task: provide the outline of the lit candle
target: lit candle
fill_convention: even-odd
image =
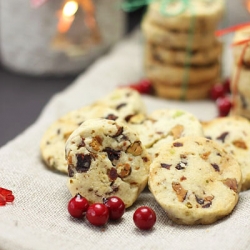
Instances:
[[[70,0],[72,1],[67,1],[64,5],[63,9],[62,9],[58,24],[58,31],[61,33],[66,33],[70,28],[73,22],[75,17],[75,13],[77,12],[78,8],[78,4],[76,1]]]

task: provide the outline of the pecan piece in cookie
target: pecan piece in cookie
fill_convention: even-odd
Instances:
[[[117,172],[119,177],[124,178],[128,176],[129,174],[130,176],[131,171],[131,167],[130,165],[126,163],[127,164],[119,164],[117,167]]]
[[[224,184],[229,187],[229,188],[235,192],[237,192],[238,186],[237,182],[235,178],[228,178],[224,180],[223,179],[223,184]]]
[[[246,150],[248,149],[246,143],[242,140],[236,140],[231,143],[236,147],[239,148]]]
[[[99,151],[102,144],[102,138],[99,136],[95,136],[92,140],[90,144],[90,145],[95,151]]]
[[[128,147],[126,152],[131,154],[135,156],[137,156],[141,155],[141,154],[143,150],[141,145],[141,141],[136,141],[133,143]]]
[[[179,182],[172,182],[172,187],[176,194],[179,201],[182,202],[185,200],[187,194],[187,190],[185,190]]]
[[[176,125],[171,129],[170,134],[173,135],[173,138],[176,139],[180,138],[184,130],[184,126],[179,124]]]

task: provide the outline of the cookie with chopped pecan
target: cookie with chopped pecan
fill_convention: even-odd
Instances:
[[[211,140],[201,137],[183,137],[165,145],[162,147],[158,157],[154,159],[150,167],[149,182],[149,187],[156,200],[166,212],[168,217],[178,224],[192,225],[195,224],[210,224],[226,216],[232,212],[238,202],[241,185],[241,170],[239,165],[235,158],[230,154],[225,151],[221,145]]]
[[[67,164],[65,160],[65,143],[71,133],[84,121],[90,118],[95,118],[100,117],[112,120],[116,120],[118,117],[129,123],[132,122],[145,114],[145,106],[139,93],[136,91],[129,88],[120,88],[113,91],[98,101],[90,105],[71,111],[60,117],[48,127],[42,137],[40,144],[40,150],[42,159],[49,168],[63,173],[67,173]]]
[[[186,111],[177,109],[169,109],[159,109],[152,112],[144,119],[138,120],[138,122],[131,123],[130,125],[139,135],[141,139],[142,143],[147,149],[152,158],[157,157],[161,149],[161,146],[176,139],[186,136],[203,136],[203,129],[201,124],[199,120],[192,114]]]
[[[229,116],[227,117],[223,117],[217,118],[207,122],[203,123],[204,132],[206,137],[211,139],[223,145],[223,148],[229,153],[234,156],[239,163],[242,173],[242,191],[250,189],[250,123],[248,119],[238,116]]]
[[[50,125],[45,132],[42,137],[40,144],[40,148],[41,156],[46,165],[51,169],[67,174],[67,163],[65,159],[65,143],[68,138],[73,131],[84,121],[90,118],[102,117],[108,119],[114,120],[118,118],[118,112],[108,107],[104,106],[94,105],[89,105],[91,106],[86,106],[77,110],[72,111],[62,116],[57,120]]]
[[[67,185],[72,195],[73,196],[79,193],[90,201],[90,203],[101,202],[105,198],[115,195],[121,198],[127,207],[131,206],[135,201],[147,184],[150,159],[137,134],[122,120],[109,120],[108,119],[90,119],[82,123],[70,136],[66,143],[66,156],[68,167],[68,171],[69,179]]]

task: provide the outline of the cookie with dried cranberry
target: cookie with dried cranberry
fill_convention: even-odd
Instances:
[[[235,157],[239,164],[241,168],[242,174],[242,186],[241,191],[250,189],[250,123],[248,119],[238,116],[229,116],[227,117],[223,117],[217,118],[207,122],[203,122],[204,133],[206,137],[211,139],[221,144],[226,151]]]
[[[176,139],[186,136],[204,136],[203,128],[200,122],[197,117],[190,113],[186,111],[178,109],[169,109],[159,109],[152,112],[145,117],[145,119],[139,119],[130,125],[138,134],[141,140],[143,145],[146,147],[148,152],[151,156],[153,158],[157,156],[161,150],[161,146],[168,142],[171,142]]]
[[[207,31],[216,30],[219,22],[223,17],[225,9],[225,0],[209,0],[207,1],[193,0],[188,2],[180,1],[166,1],[165,3],[160,1],[151,1],[147,11],[147,15],[151,22],[161,27],[177,32],[180,30],[187,33],[192,29],[196,32],[201,33],[206,33]]]
[[[119,114],[120,118],[124,119],[129,122],[129,121],[134,115],[139,114],[146,114],[146,107],[139,92],[130,88],[125,87],[121,87],[116,89],[109,94],[95,102],[95,104],[108,106],[119,112]]]
[[[157,158],[155,158],[150,167],[149,182],[149,187],[156,200],[166,212],[168,217],[178,224],[192,225],[195,224],[211,224],[231,213],[238,202],[241,185],[241,169],[236,159],[226,152],[221,145],[212,140],[207,139],[203,137],[183,137],[163,146]]]
[[[121,120],[115,120],[99,119],[90,119],[82,123],[70,136],[66,143],[66,156],[68,167],[68,171],[69,179],[67,185],[72,196],[79,193],[90,201],[90,203],[101,202],[105,198],[115,195],[121,198],[127,207],[131,206],[135,201],[147,184],[150,159],[137,134]]]
[[[90,105],[67,113],[51,124],[46,130],[42,137],[40,144],[40,148],[41,156],[46,165],[51,169],[67,174],[68,172],[67,167],[67,163],[65,159],[65,143],[68,138],[73,131],[84,121],[90,118],[102,117],[108,119],[114,120],[118,118],[119,114],[114,110],[108,107],[96,105]]]

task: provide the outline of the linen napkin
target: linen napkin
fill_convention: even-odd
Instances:
[[[109,222],[105,227],[96,227],[89,224],[86,219],[80,220],[74,219],[69,216],[67,209],[68,202],[71,197],[66,185],[67,176],[53,172],[46,167],[41,160],[39,149],[39,143],[44,132],[51,123],[64,113],[91,103],[109,93],[117,86],[133,82],[143,78],[143,40],[141,33],[137,31],[115,46],[110,53],[101,58],[67,88],[54,96],[44,108],[36,122],[17,137],[0,149],[0,186],[12,190],[15,197],[15,203],[0,207],[0,250],[64,250],[100,249],[104,250],[121,249],[158,249],[191,250],[195,249],[232,250],[250,249],[250,191],[241,192],[239,202],[232,214],[212,225],[190,226],[183,226],[172,223],[147,189],[141,194],[133,206],[127,209],[120,222]],[[154,97],[144,96],[144,100],[149,112],[161,108],[180,108],[191,112],[202,120],[209,120],[216,116],[216,108],[214,103],[207,101],[185,102],[162,100]],[[142,231],[136,228],[132,219],[135,209],[142,205],[148,205],[156,211],[157,221],[153,229],[149,231]]]

